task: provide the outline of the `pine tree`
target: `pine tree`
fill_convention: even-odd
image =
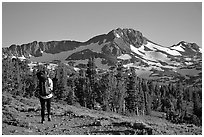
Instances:
[[[69,92],[73,92],[69,90],[71,90],[67,85],[67,75],[68,75],[66,67],[63,63],[59,63],[61,64],[58,64],[58,67],[56,73],[57,73],[56,76],[57,82],[55,86],[56,86],[54,92],[56,99],[59,99],[67,101],[67,100],[69,97]]]
[[[128,109],[129,113],[134,114],[136,113],[138,116],[138,111],[137,111],[138,109],[136,97],[137,95],[136,93],[138,92],[136,88],[136,77],[137,79],[135,72],[136,71],[132,68],[131,67],[131,72],[128,77],[127,86],[127,97],[125,98],[126,104],[126,108]]]
[[[25,87],[26,93],[25,91],[24,97],[33,97],[35,95],[37,84],[37,78],[35,72],[32,72],[34,73],[29,75],[28,73],[26,76],[25,81],[26,89]]]
[[[189,87],[189,102],[193,100],[193,88],[191,87]]]
[[[119,104],[118,113],[123,114],[125,113],[125,107],[126,109],[125,104],[126,90],[125,86],[126,88],[125,81],[121,79],[118,81],[117,90],[118,88],[118,102]]]
[[[10,94],[13,89],[13,86],[12,81],[13,83],[12,74],[12,63],[10,59],[8,58],[4,59],[2,59],[2,90],[3,94],[5,92],[10,92]]]
[[[75,89],[74,89],[76,97],[77,97],[77,101],[79,102],[81,106],[87,107],[88,94],[86,89],[87,85],[87,78],[85,76],[85,71],[81,70],[80,69],[80,73],[79,77],[75,79]]]
[[[13,65],[12,73],[12,77],[13,75],[12,79],[15,80],[13,82],[14,86],[13,93],[15,96],[20,95],[20,90],[22,85],[21,81],[20,72],[20,68],[18,62],[18,60],[16,59],[12,59],[12,67]]]
[[[117,79],[116,89],[115,96],[116,101],[118,105],[116,109],[117,111],[117,113],[125,113],[125,102],[126,92],[126,88],[125,90],[126,85],[123,73],[123,69],[124,69],[122,64],[120,61],[117,68],[116,80]]]
[[[16,95],[22,96],[26,93],[26,89],[27,85],[26,84],[26,80],[29,74],[29,71],[27,62],[22,61],[19,59],[12,59],[12,63],[13,69],[12,71],[14,87],[13,94]]]
[[[87,79],[87,93],[88,91],[87,106],[88,108],[92,109],[94,108],[94,104],[96,103],[97,94],[95,92],[96,76],[96,65],[95,67],[94,57],[91,57],[88,62],[87,67],[86,75]]]
[[[161,97],[163,100],[166,96],[166,91],[163,84],[162,86],[161,84],[160,89]]]
[[[142,83],[142,88],[144,96],[145,111],[145,114],[148,115],[151,113],[151,105],[149,99],[150,101],[149,89],[147,85],[147,82],[143,80]]]
[[[161,95],[160,88],[158,84],[159,83],[157,83],[154,88],[153,91],[154,89],[154,95],[155,95],[153,100],[153,104],[151,105],[153,105],[153,109],[155,110],[159,110],[161,106]]]
[[[2,60],[2,77],[3,79],[2,84],[2,88],[3,92],[9,92],[14,95],[24,96],[26,94],[26,90],[27,86],[26,81],[29,75],[28,63],[26,61],[22,61],[18,59],[14,58],[13,59],[9,58],[7,58]]]
[[[152,108],[153,98],[155,97],[154,88],[155,88],[152,80],[148,80],[147,83],[148,91],[149,89],[148,96],[148,103],[151,110]]]
[[[183,100],[183,88],[181,84],[182,83],[177,83],[176,86],[176,97],[177,101],[176,108],[179,112],[180,114],[182,112]]]
[[[137,97],[136,101],[137,99],[137,105],[139,112],[138,114],[141,115],[145,115],[145,111],[146,107],[145,102],[145,98],[142,85],[143,79],[138,79],[140,78],[137,79],[138,83],[137,82],[139,92],[138,93],[136,97]]]
[[[202,92],[202,90],[200,90],[196,87],[194,87],[193,100],[193,110],[194,114],[200,118],[201,120],[202,118],[202,96],[200,96],[199,92],[203,93]]]
[[[117,92],[117,80],[115,76],[115,72],[114,71],[110,73],[109,81],[110,89],[110,98],[109,102],[111,111],[116,112],[117,112],[118,107]]]
[[[111,87],[112,89],[111,80],[111,75],[108,71],[108,73],[103,75],[99,83],[100,83],[100,87],[102,102],[103,110],[106,111],[110,111],[110,104],[109,106],[111,99]]]

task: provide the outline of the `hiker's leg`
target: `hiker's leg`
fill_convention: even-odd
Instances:
[[[41,118],[42,118],[41,120],[42,124],[44,120],[45,121],[44,117],[45,113],[45,100],[41,98],[40,97],[41,109]]]
[[[51,99],[47,99],[47,107],[48,117],[48,121],[51,121],[51,115],[50,117],[51,107]]]

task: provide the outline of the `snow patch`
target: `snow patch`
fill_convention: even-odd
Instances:
[[[140,55],[142,58],[143,59],[156,62],[159,60],[164,62],[168,63],[170,62],[170,58],[168,58],[166,54],[160,52],[156,52],[155,53],[155,49],[153,49],[154,51],[145,51],[145,48],[143,44],[141,47],[137,48],[133,47],[135,46],[130,45],[131,50],[136,53]],[[143,53],[145,54],[142,54]]]
[[[32,62],[28,64],[30,70],[32,73],[34,69],[33,68],[37,66],[37,63]]]
[[[16,58],[16,56],[12,55],[11,59]]]
[[[120,35],[116,33],[115,32],[115,36],[118,38],[120,38]]]
[[[136,56],[136,58],[139,58],[144,62],[152,66],[148,66],[154,69],[156,69],[160,71],[165,71],[161,69],[161,67],[165,68],[174,69],[178,66],[182,65],[181,64],[181,63],[173,61],[171,61],[171,57],[170,59],[167,55],[168,54],[170,54],[174,56],[177,55],[181,55],[178,51],[156,45],[152,43],[149,42],[145,45],[140,46],[142,47],[136,48],[132,45],[130,45],[130,48],[132,51],[133,52],[141,56],[141,57]],[[144,46],[146,46],[152,50],[153,51],[145,51],[144,48],[145,50]],[[162,52],[158,52],[157,50],[164,51]],[[166,65],[163,65],[162,62],[166,63]],[[141,52],[144,52],[144,54],[139,53]],[[161,63],[159,62],[162,61]],[[165,54],[166,52],[167,54]],[[145,68],[146,70],[146,67]]]
[[[175,50],[179,51],[184,52],[186,51],[181,47],[183,45],[177,45],[179,46],[174,46],[170,48]]]
[[[158,70],[162,71],[164,70],[160,70],[161,67],[165,68],[174,69],[178,67],[173,66],[169,65],[171,64],[165,66],[163,65],[159,62],[155,63],[157,62],[146,61],[142,60],[145,62],[149,64],[150,65],[158,67]]]
[[[190,62],[185,62],[186,65],[192,65],[194,63]]]
[[[37,64],[32,62],[28,64],[29,67],[33,67],[38,65]]]
[[[202,48],[199,48],[199,50],[202,54]]]
[[[139,55],[143,56],[143,54],[137,50],[139,49],[130,44],[130,49],[135,53]]]
[[[189,58],[185,58],[186,61],[191,61],[193,59]]]
[[[184,45],[190,44],[184,41],[183,42]]]
[[[147,67],[137,66],[137,65],[133,63],[128,63],[130,64],[122,65],[127,68],[133,67],[138,69],[135,71],[137,75],[143,77],[144,78],[148,78],[151,73],[150,69],[151,71],[151,67]]]
[[[123,66],[123,67],[130,68],[131,67],[135,67],[133,63],[129,63],[124,65]]]
[[[47,66],[47,69],[51,70],[55,70],[55,69],[58,65],[51,63]]]
[[[191,48],[192,51],[197,52],[195,49]]]
[[[37,62],[32,62],[27,65],[29,66],[31,73],[34,69],[35,68],[40,65],[46,65],[47,69],[51,70],[55,70],[55,69],[58,65],[53,63],[45,64],[47,63]]]
[[[182,65],[181,64],[180,62],[172,61],[171,65],[178,66]]]
[[[163,51],[174,56],[181,56],[181,55],[178,51],[169,49],[170,48],[160,46],[152,43],[151,42],[147,42],[146,47],[147,47],[154,51],[159,50]]]
[[[128,54],[121,54],[123,55],[116,57],[119,59],[126,60],[131,59],[131,56]]]
[[[76,71],[79,71],[80,69],[76,67],[74,67],[75,72]]]
[[[21,61],[26,59],[24,56],[24,55],[20,57],[18,57]]]

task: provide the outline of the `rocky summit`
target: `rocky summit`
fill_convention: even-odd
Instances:
[[[3,58],[9,57],[14,58],[18,58],[22,60],[30,60],[30,67],[37,62],[52,63],[58,61],[68,64],[72,63],[75,68],[79,68],[84,67],[87,63],[89,58],[94,56],[97,69],[104,69],[106,70],[117,64],[118,61],[123,62],[123,66],[127,68],[134,67],[138,76],[144,78],[156,80],[160,82],[164,82],[169,81],[174,82],[181,81],[191,85],[196,84],[202,84],[202,51],[200,47],[195,43],[190,43],[182,41],[177,44],[170,46],[164,46],[157,44],[153,42],[147,38],[139,31],[132,29],[124,29],[118,28],[113,30],[106,34],[99,35],[92,38],[85,42],[72,41],[68,40],[57,41],[39,42],[35,41],[27,44],[17,45],[14,44],[8,47],[2,49],[3,54]]]

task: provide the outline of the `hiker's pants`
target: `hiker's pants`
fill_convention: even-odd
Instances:
[[[48,119],[50,117],[51,105],[51,98],[49,99],[44,99],[40,98],[41,108],[41,115],[42,121],[46,120],[44,119],[45,113],[45,103],[46,101],[48,115]]]

